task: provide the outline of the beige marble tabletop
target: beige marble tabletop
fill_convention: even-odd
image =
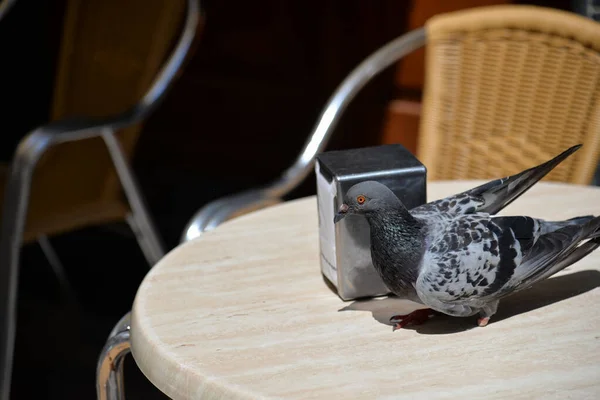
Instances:
[[[487,328],[477,328],[472,318],[435,317],[423,325],[392,331],[389,316],[418,308],[414,303],[391,298],[344,302],[327,286],[320,272],[317,224],[316,199],[311,197],[276,206],[235,219],[170,252],[145,278],[135,298],[131,325],[132,353],[139,367],[153,384],[172,399],[396,399],[484,398],[489,399],[600,399],[600,250],[544,282],[504,300]],[[600,212],[600,189],[541,182],[506,209],[502,214],[525,214],[553,220]],[[428,186],[430,200],[465,190],[481,182],[435,182]]]

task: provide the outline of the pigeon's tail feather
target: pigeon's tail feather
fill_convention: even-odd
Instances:
[[[564,255],[554,264],[550,268],[536,276],[534,283],[546,279],[577,262],[595,250],[600,246],[600,231],[596,231],[591,235],[591,239],[580,245],[581,241],[577,245]]]
[[[553,251],[549,251],[548,257],[543,255],[540,258],[540,262],[535,262],[535,256],[531,263],[535,266],[520,283],[525,287],[522,288],[528,287],[557,273],[580,260],[595,250],[600,246],[600,217],[594,217],[590,219],[587,217],[578,217],[566,221],[574,221],[578,219],[582,220],[582,224],[571,224],[545,235],[541,237],[546,243],[540,243],[540,248],[548,251],[549,245],[554,247]]]
[[[582,224],[590,221],[596,217],[593,215],[586,215],[588,216],[583,216],[575,217],[565,220],[565,222],[567,222],[570,224]]]
[[[544,221],[541,226],[541,234],[545,234],[556,231],[565,227],[570,226],[582,226],[595,218],[592,214],[587,216],[576,217],[569,219],[561,221]]]
[[[546,273],[542,274],[538,280],[542,280],[547,278],[577,262],[595,250],[600,246],[600,238],[596,237],[576,247],[574,251],[570,253],[562,259],[550,269]]]
[[[481,197],[485,200],[485,205],[481,207],[478,211],[488,213],[493,215],[500,211],[519,197],[545,176],[563,161],[583,146],[578,144],[564,151],[560,154],[548,161],[544,163],[526,170],[514,175],[492,181],[472,189],[467,192],[469,195]]]

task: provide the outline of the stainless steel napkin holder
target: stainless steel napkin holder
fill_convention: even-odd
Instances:
[[[320,251],[321,271],[337,290],[339,296],[344,300],[385,295],[389,291],[373,267],[370,254],[369,225],[362,216],[349,215],[337,224],[333,223],[334,215],[342,203],[344,194],[354,184],[367,180],[375,180],[389,187],[409,209],[424,204],[426,200],[426,167],[402,145],[394,144],[363,148],[325,152],[319,155],[315,164],[319,221]]]

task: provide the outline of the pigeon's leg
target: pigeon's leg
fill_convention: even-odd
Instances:
[[[440,313],[432,309],[429,308],[425,309],[419,309],[405,315],[395,315],[390,318],[390,322],[394,323],[394,331],[400,329],[409,324],[417,325],[422,324],[430,318],[435,315]]]
[[[499,301],[495,301],[491,303],[489,303],[485,306],[479,311],[479,317],[477,321],[477,325],[480,327],[484,327],[488,324],[491,317],[492,316],[496,313],[498,307]]]

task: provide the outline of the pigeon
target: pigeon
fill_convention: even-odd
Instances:
[[[352,214],[366,218],[370,227],[371,256],[374,267],[392,294],[427,306],[406,315],[396,315],[390,319],[396,330],[410,324],[420,324],[439,313],[457,317],[470,317],[478,314],[477,326],[485,327],[496,312],[501,299],[551,276],[583,258],[600,246],[600,217],[589,215],[558,221],[550,221],[528,216],[500,216],[494,215],[520,196],[567,157],[582,146],[578,145],[570,148],[546,163],[505,178],[494,180],[470,190],[408,210],[388,187],[376,181],[363,181],[349,188],[334,219],[335,223]]]

